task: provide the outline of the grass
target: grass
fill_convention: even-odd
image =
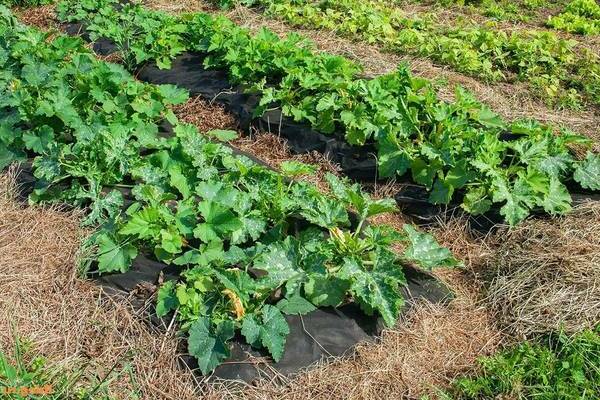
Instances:
[[[579,399],[600,399],[600,328],[588,329],[571,336],[563,332],[550,335],[534,343],[526,342],[505,350],[491,357],[485,357],[480,360],[481,370],[474,376],[457,379],[453,384],[451,397],[457,399],[505,398],[526,399],[541,399],[545,400],[556,399],[572,400]]]
[[[107,389],[111,382],[115,377],[113,368],[107,375],[100,379],[96,379],[81,384],[83,368],[79,368],[75,371],[65,369],[59,364],[50,364],[45,357],[35,354],[33,347],[30,343],[15,336],[14,341],[14,351],[12,355],[0,352],[0,393],[4,398],[18,400],[33,397],[50,400],[59,400],[67,398],[78,399],[103,399],[110,400],[114,398],[108,394]]]

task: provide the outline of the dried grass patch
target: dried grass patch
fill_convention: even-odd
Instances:
[[[200,0],[179,0],[175,1],[157,0],[141,0],[141,3],[146,7],[166,12],[175,14],[195,12],[203,12],[216,11],[217,7],[208,1]]]
[[[497,314],[498,323],[520,338],[563,328],[568,332],[574,332],[600,324],[600,202],[588,202],[578,207],[570,214],[561,218],[529,221],[499,236],[498,247],[488,264],[488,269],[483,276],[487,287],[486,301]]]
[[[36,7],[31,7],[15,8],[15,14],[21,22],[27,25],[33,26],[42,30],[58,29],[60,26],[55,11],[56,5],[54,4],[45,5]]]
[[[34,353],[27,356],[41,355],[47,358],[49,367],[68,372],[82,372],[82,377],[78,385],[87,387],[108,378],[108,393],[122,400],[136,394],[142,398],[195,399],[193,375],[178,368],[177,339],[153,331],[143,322],[144,318],[133,310],[127,299],[110,298],[92,282],[78,278],[76,270],[79,244],[86,233],[78,228],[79,212],[63,212],[56,208],[24,207],[14,201],[14,186],[12,178],[3,175],[0,184],[0,302],[0,348],[7,354],[13,354],[16,336],[28,343]]]
[[[236,119],[221,106],[211,104],[199,96],[191,98],[183,104],[173,107],[174,112],[180,121],[197,126],[201,132],[205,132],[216,129],[225,129],[236,130],[238,126]]]
[[[484,235],[471,230],[466,216],[456,216],[456,217],[440,219],[436,224],[429,229],[430,233],[434,235],[439,243],[443,246],[448,248],[457,258],[463,261],[468,270],[473,271],[480,268],[488,259],[493,253],[495,236],[491,234]]]
[[[257,132],[249,136],[241,138],[232,143],[237,148],[243,151],[251,154],[263,161],[274,169],[280,169],[282,163],[286,161],[295,161],[311,165],[316,168],[315,173],[298,177],[298,179],[306,181],[315,184],[320,190],[325,192],[329,190],[329,187],[325,180],[325,174],[328,173],[339,175],[341,170],[339,166],[331,161],[324,155],[316,151],[303,154],[293,154],[288,146],[286,140],[272,133]]]

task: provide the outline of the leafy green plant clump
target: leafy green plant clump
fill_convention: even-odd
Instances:
[[[49,4],[54,3],[54,0],[3,0],[0,4],[4,5],[8,7],[15,7],[13,6],[22,7],[34,7]]]
[[[596,35],[600,34],[600,6],[596,0],[575,0],[568,4],[563,12],[555,16],[549,17],[547,24],[556,29],[564,30],[568,32],[576,33],[586,35]]]
[[[162,43],[174,43],[173,48],[158,51],[162,56],[141,56],[140,60],[157,59],[165,67],[173,54],[185,48],[206,54],[205,67],[228,70],[231,81],[247,86],[247,90],[262,95],[257,115],[274,106],[280,107],[285,115],[327,134],[343,133],[348,142],[357,146],[374,142],[378,148],[379,173],[382,178],[410,174],[413,181],[425,186],[431,193],[429,200],[436,205],[458,201],[467,212],[478,215],[497,205],[508,223],[517,224],[535,210],[542,209],[551,214],[563,214],[571,209],[571,197],[564,183],[575,181],[585,189],[600,190],[599,156],[590,152],[584,160],[576,160],[569,148],[573,145],[591,147],[590,141],[565,129],[557,136],[552,128],[533,121],[507,122],[478,102],[466,90],[458,89],[456,102],[450,103],[438,99],[431,82],[413,77],[403,65],[395,72],[372,79],[360,79],[360,67],[345,58],[315,51],[313,45],[298,35],[290,35],[283,39],[263,28],[255,37],[226,18],[196,13],[169,22],[185,32],[179,39]],[[120,31],[139,15],[147,21],[161,21],[166,18],[163,13],[145,11],[138,5],[125,6],[119,13],[111,11],[113,0],[86,0],[61,2],[60,13],[64,20],[85,20],[96,37],[120,38],[113,33]],[[149,22],[135,26],[137,34],[128,36],[131,50],[137,54],[144,48],[150,53],[156,47],[147,40],[161,34],[151,29],[157,24]]]
[[[143,254],[183,269],[180,282],[168,282],[160,289],[156,311],[160,317],[175,309],[183,330],[189,334],[189,352],[198,358],[201,370],[208,374],[228,356],[228,342],[239,330],[251,345],[268,350],[276,361],[281,358],[289,329],[284,314],[306,313],[319,306],[336,306],[354,301],[368,314],[380,313],[387,325],[394,324],[403,305],[403,262],[427,268],[458,265],[448,250],[439,246],[432,237],[407,225],[401,233],[385,226],[368,226],[367,218],[395,209],[392,199],[374,200],[358,188],[330,174],[327,178],[332,194],[323,194],[313,185],[293,178],[315,171],[301,163],[285,163],[281,174],[261,166],[200,134],[194,126],[180,124],[169,106],[187,101],[188,93],[171,85],[154,86],[138,82],[121,66],[99,61],[79,39],[45,33],[20,25],[4,7],[0,9],[0,152],[3,166],[33,158],[33,173],[38,180],[29,201],[64,203],[87,208],[89,212],[83,223],[99,228],[87,243],[92,255],[86,267],[102,273],[127,272],[136,256]],[[173,127],[173,135],[159,135],[159,124],[166,119]],[[218,131],[210,133],[210,138],[232,139],[232,132]],[[406,248],[402,257],[392,251],[392,245],[400,243]],[[356,213],[354,224],[348,209]]]
[[[493,356],[480,360],[482,371],[475,376],[462,378],[455,381],[453,385],[452,398],[461,399],[517,398],[522,399],[600,399],[600,328],[588,330],[571,337],[564,333],[554,334],[542,342],[533,343],[526,342]]]
[[[436,3],[446,6],[456,5],[466,7],[471,11],[476,12],[482,15],[498,20],[504,20],[516,22],[529,22],[535,15],[535,11],[550,5],[549,0],[524,0],[520,1],[504,0],[436,0]]]

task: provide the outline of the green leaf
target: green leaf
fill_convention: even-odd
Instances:
[[[520,155],[521,162],[525,164],[533,164],[541,160],[548,155],[548,139],[543,139],[539,141],[523,140],[514,142],[513,147],[516,152]]]
[[[394,212],[398,211],[396,203],[393,199],[381,199],[375,200],[367,199],[367,204],[368,204],[366,213],[366,217],[369,218],[381,214],[390,212]]]
[[[52,129],[48,126],[44,125],[35,132],[31,133],[27,131],[23,134],[23,140],[27,149],[31,150],[39,154],[43,153],[47,148],[50,143],[54,140],[54,133]]]
[[[480,215],[490,210],[492,203],[492,201],[488,199],[486,191],[484,187],[471,187],[467,192],[463,200],[462,207],[464,209],[468,212],[474,215]]]
[[[429,189],[433,184],[433,182],[437,169],[432,166],[421,159],[415,159],[412,163],[411,168],[413,180],[417,183],[424,185]]]
[[[176,188],[182,195],[184,200],[185,199],[189,198],[192,192],[190,185],[187,178],[182,172],[179,166],[173,166],[168,169],[170,180],[170,185]]]
[[[29,84],[34,86],[38,86],[43,84],[49,77],[51,71],[48,65],[40,64],[32,65],[34,64],[27,64],[23,66],[21,73],[22,78]]]
[[[5,144],[0,143],[0,170],[2,170],[12,163],[13,162],[18,160],[18,157],[4,145]]]
[[[161,237],[160,247],[165,251],[169,253],[174,254],[180,253],[182,249],[183,243],[182,237],[177,233],[175,229],[172,228],[168,229],[163,229],[160,231]]]
[[[200,369],[205,375],[210,373],[226,359],[231,355],[227,341],[233,338],[235,330],[233,321],[227,320],[221,322],[215,327],[208,317],[201,317],[191,325],[189,330],[188,347],[188,352],[196,358]]]
[[[117,190],[112,190],[106,194],[93,192],[91,193],[86,193],[82,198],[88,197],[92,202],[89,208],[89,215],[82,221],[82,225],[100,225],[104,223],[118,215],[123,205],[123,197],[121,192]]]
[[[151,238],[157,236],[160,232],[160,224],[159,226],[160,218],[157,209],[153,207],[147,207],[131,215],[126,224],[119,230],[119,234],[124,235],[134,235],[141,239]]]
[[[598,154],[588,153],[586,159],[582,162],[578,163],[573,175],[574,179],[584,188],[597,191],[600,191],[600,155]]]
[[[388,327],[394,326],[404,303],[401,293],[399,292],[397,283],[390,279],[385,274],[373,273],[365,273],[364,272],[355,276],[351,288],[352,291],[362,309],[369,314],[371,310],[377,310],[384,320]]]
[[[303,272],[297,267],[293,253],[284,248],[285,247],[278,243],[273,245],[256,259],[253,265],[255,269],[261,270],[267,272],[267,276],[260,278],[260,283],[266,287],[274,289],[288,283],[293,286],[293,282],[299,279],[303,276]]]
[[[405,151],[401,150],[389,152],[381,152],[378,161],[378,173],[381,178],[393,177],[396,174],[400,176],[404,175],[411,165],[411,159]]]
[[[370,315],[375,311],[379,312],[388,326],[394,324],[404,303],[403,297],[399,287],[407,283],[401,266],[396,262],[397,258],[393,251],[381,249],[371,252],[372,265],[368,266],[361,265],[360,260],[349,258],[344,259],[344,263],[338,274],[352,282],[350,290],[354,298],[364,311]]]
[[[189,97],[188,91],[180,88],[175,85],[167,84],[157,85],[157,87],[160,93],[165,99],[169,104],[181,104],[187,101]]]
[[[165,316],[171,311],[176,309],[180,305],[175,294],[175,281],[167,281],[159,288],[157,296],[156,314],[159,318]]]
[[[189,250],[182,255],[178,257],[173,260],[173,264],[180,266],[187,265],[195,265],[199,263],[201,259],[201,253],[197,250]]]
[[[275,362],[279,361],[283,355],[285,346],[286,338],[289,333],[289,327],[284,317],[278,308],[270,305],[266,305],[261,308],[261,319],[252,314],[246,314],[243,322],[241,332],[252,346],[259,347],[259,344],[268,349],[272,356]]]
[[[292,314],[298,314],[303,315],[315,310],[317,309],[314,305],[297,293],[294,293],[291,297],[282,299],[278,302],[276,306],[284,313],[289,315]]]
[[[467,169],[467,161],[461,161],[449,171],[446,175],[444,179],[445,184],[450,186],[454,189],[459,189],[463,187],[467,183],[475,178],[473,173]]]
[[[316,166],[310,165],[296,161],[283,161],[280,166],[281,172],[284,176],[293,177],[312,174],[316,172],[317,168]]]
[[[454,258],[451,252],[447,248],[440,246],[432,235],[415,230],[411,225],[405,224],[403,227],[407,235],[407,238],[410,243],[404,253],[405,258],[415,262],[419,265],[427,269],[431,269],[435,267],[451,267],[458,266],[459,262]]]
[[[201,196],[204,200],[213,201],[217,196],[223,187],[223,182],[207,182],[203,181],[198,184],[196,188],[196,193]]]
[[[345,298],[350,286],[349,280],[340,279],[335,277],[329,277],[322,275],[311,275],[306,283],[305,283],[304,288],[307,299],[312,303],[318,306],[337,306],[341,304]]]
[[[557,178],[561,177],[563,173],[569,169],[569,167],[573,160],[571,156],[567,153],[558,154],[546,157],[539,162],[539,169],[543,172],[552,177],[556,177]]]
[[[200,247],[200,256],[198,260],[198,265],[208,265],[216,261],[224,260],[225,256],[225,252],[223,250],[223,241],[216,240],[206,244],[202,244]]]
[[[507,222],[511,225],[516,225],[527,217],[530,213],[530,209],[536,202],[526,178],[519,176],[516,181],[512,189],[509,189],[506,182],[501,179],[495,179],[494,184],[494,190],[492,200],[496,202],[506,201],[505,205],[500,209],[500,213],[504,216]]]
[[[568,212],[572,209],[571,205],[572,199],[566,187],[556,178],[550,179],[549,192],[544,196],[543,205],[545,211],[551,214],[563,214]]]
[[[304,208],[299,213],[308,221],[324,228],[332,228],[341,225],[347,224],[348,220],[348,214],[343,204],[323,196],[324,197],[319,197],[313,202],[308,202],[299,204]]]
[[[504,128],[505,124],[502,120],[498,114],[496,114],[486,107],[482,107],[478,112],[474,112],[473,118],[479,122],[483,125],[490,128]]]
[[[196,217],[195,208],[193,203],[183,202],[180,201],[178,204],[176,213],[175,214],[175,225],[179,232],[185,236],[192,234],[193,230],[196,225]]]
[[[237,244],[246,242],[250,237],[253,241],[257,241],[262,233],[264,233],[268,223],[264,220],[256,218],[242,217],[241,220],[243,228],[232,233],[232,243]]]
[[[435,183],[434,183],[432,192],[430,193],[429,200],[432,204],[448,204],[452,198],[454,191],[454,187],[448,184],[440,179],[436,179]]]
[[[168,121],[171,125],[175,125],[179,122],[176,115],[174,113],[172,109],[167,109],[169,110],[166,110],[164,117],[166,121]]]
[[[98,268],[100,273],[119,272],[123,273],[128,270],[133,260],[138,254],[136,247],[131,244],[117,242],[107,234],[102,234],[97,238],[98,248]]]
[[[246,314],[243,321],[242,325],[241,332],[244,336],[249,344],[255,347],[261,347],[260,336],[261,332],[261,328],[259,323],[256,318],[253,314]]]
[[[225,142],[229,142],[234,140],[238,138],[238,134],[237,132],[232,130],[227,130],[218,129],[214,130],[211,130],[207,132],[206,133],[207,136],[210,136],[215,138],[220,141]]]
[[[325,175],[326,180],[331,190],[335,197],[346,202],[349,202],[348,195],[347,197],[348,186],[342,179],[331,173],[327,172]]]
[[[335,197],[339,200],[345,203],[348,207],[352,207],[359,214],[361,218],[367,218],[384,213],[397,211],[396,202],[391,199],[384,199],[372,200],[370,196],[362,191],[359,184],[350,184],[344,179],[339,178],[331,173],[326,173],[326,179]]]
[[[243,227],[242,223],[239,218],[236,217],[231,210],[216,203],[211,201],[204,201],[198,204],[198,208],[205,220],[205,223],[198,224],[194,231],[194,236],[206,243],[216,240],[223,240],[225,235],[229,234]]]

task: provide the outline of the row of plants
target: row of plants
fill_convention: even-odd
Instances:
[[[572,0],[560,14],[553,16],[549,18],[547,24],[556,29],[564,30],[568,32],[586,35],[596,35],[600,34],[600,4],[595,0]]]
[[[596,0],[579,0],[552,2],[545,0],[526,0],[522,1],[498,0],[435,0],[435,3],[446,7],[451,6],[460,6],[468,10],[499,21],[524,22],[530,22],[535,18],[540,18],[539,11],[544,9],[561,7],[562,11],[556,15],[548,17],[544,24],[548,27],[582,35],[600,35],[600,6]]]
[[[413,15],[403,12],[402,8],[381,0],[351,0],[314,2],[307,0],[253,0],[240,3],[262,7],[267,14],[275,16],[295,25],[331,30],[350,38],[378,44],[391,51],[419,55],[449,66],[458,71],[491,82],[516,80],[527,82],[537,96],[552,105],[561,108],[581,108],[586,103],[600,105],[600,60],[597,54],[584,48],[577,50],[577,41],[564,39],[549,31],[537,30],[516,30],[509,32],[496,28],[492,23],[481,25],[458,19],[449,24],[439,23],[435,13]],[[215,0],[222,6],[229,6],[232,0]]]
[[[566,129],[555,135],[553,128],[533,121],[506,122],[460,87],[452,104],[438,99],[433,85],[428,81],[411,76],[406,66],[400,66],[396,72],[370,79],[360,78],[361,67],[342,57],[316,51],[311,43],[294,33],[282,38],[264,28],[256,36],[224,17],[199,13],[177,16],[147,10],[136,4],[129,4],[115,11],[115,0],[70,0],[59,3],[59,16],[66,21],[84,21],[93,40],[103,37],[114,40],[130,68],[154,60],[160,68],[169,68],[173,57],[186,50],[205,54],[204,67],[226,70],[232,83],[245,85],[246,89],[261,96],[260,106],[254,111],[257,116],[272,107],[280,107],[284,115],[305,123],[326,134],[343,135],[348,142],[357,146],[374,142],[378,149],[379,176],[384,178],[409,174],[412,180],[430,190],[430,202],[444,205],[456,200],[468,212],[477,216],[497,206],[508,223],[515,224],[527,217],[533,210],[542,209],[551,214],[561,214],[570,211],[571,197],[564,183],[575,182],[588,190],[600,190],[600,156],[589,151],[582,161],[573,156],[572,147],[590,147],[591,141]]]
[[[334,175],[327,175],[331,193],[323,194],[312,184],[293,178],[315,172],[311,166],[293,162],[285,163],[280,174],[235,153],[216,139],[231,140],[235,135],[229,131],[212,131],[202,136],[194,126],[179,123],[170,106],[187,101],[187,92],[170,85],[148,85],[135,80],[122,66],[103,62],[87,49],[81,39],[42,32],[19,23],[6,8],[0,6],[0,168],[15,162],[32,160],[33,173],[37,180],[29,201],[68,204],[89,210],[83,224],[98,227],[85,245],[92,254],[85,264],[87,272],[111,273],[127,271],[138,254],[149,255],[164,263],[182,267],[181,280],[165,282],[158,292],[157,314],[162,317],[175,310],[183,331],[188,333],[189,352],[197,358],[202,372],[209,373],[229,355],[228,341],[239,331],[252,346],[267,349],[276,361],[281,358],[289,329],[284,315],[308,312],[319,306],[336,306],[354,301],[368,314],[379,313],[387,325],[394,325],[403,304],[401,288],[405,281],[401,264],[410,263],[426,268],[458,265],[456,260],[430,236],[406,225],[401,233],[383,225],[373,226],[366,222],[372,216],[396,209],[391,199],[376,200]],[[165,135],[158,127],[166,121],[173,126],[173,135]],[[406,248],[401,257],[391,250],[398,243]]]
[[[521,399],[541,399],[546,400],[561,399],[568,400],[595,399],[600,398],[600,328],[589,329],[571,336],[563,332],[555,333],[531,342],[525,342],[502,351],[495,355],[479,359],[480,369],[476,375],[457,379],[453,384],[453,389],[441,398],[456,399],[498,399],[502,398]]]
[[[434,0],[435,3],[446,7],[451,6],[457,6],[464,7],[468,10],[493,19],[501,21],[522,22],[529,22],[537,16],[537,12],[542,9],[554,4],[555,2],[550,3],[548,0],[524,0],[520,1],[506,0]]]
[[[54,2],[54,0],[2,0],[0,4],[4,5],[8,7],[34,7],[49,4]]]

